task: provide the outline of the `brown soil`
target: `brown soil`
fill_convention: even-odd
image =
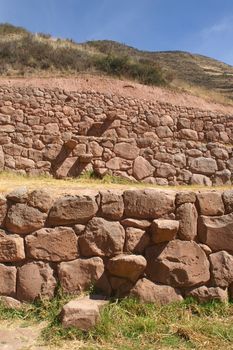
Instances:
[[[0,77],[0,85],[23,87],[31,86],[40,88],[48,88],[52,89],[57,87],[68,91],[78,91],[82,92],[89,91],[104,93],[116,94],[121,96],[134,98],[142,100],[167,102],[176,105],[188,107],[192,107],[200,109],[213,111],[224,113],[233,113],[233,107],[228,105],[223,105],[183,92],[176,92],[170,89],[158,87],[152,87],[139,84],[134,82],[93,75],[84,74],[74,78],[70,77],[66,78],[60,77],[53,78],[49,77],[43,78],[6,78]]]

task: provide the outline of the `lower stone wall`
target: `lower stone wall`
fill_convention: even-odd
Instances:
[[[41,297],[53,298],[58,283],[66,293],[77,294],[84,290],[97,289],[106,295],[121,297],[131,295],[145,301],[164,303],[182,299],[187,296],[192,296],[201,301],[216,299],[224,301],[233,298],[233,189],[223,192],[211,191],[191,192],[159,191],[154,189],[117,191],[104,191],[88,194],[69,195],[56,199],[51,198],[48,190],[36,190],[29,193],[24,187],[0,198],[0,295],[10,297],[29,302]]]

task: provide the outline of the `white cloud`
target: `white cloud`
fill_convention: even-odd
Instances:
[[[232,15],[222,19],[218,22],[208,27],[203,29],[201,33],[203,37],[203,38],[207,38],[211,36],[216,34],[220,34],[220,35],[227,32],[232,32],[233,30],[233,17]]]

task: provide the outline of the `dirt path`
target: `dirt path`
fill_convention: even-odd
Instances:
[[[0,349],[3,350],[45,350],[50,349],[42,345],[39,339],[40,333],[44,325],[40,324],[31,325],[27,322],[5,321],[0,321]]]
[[[38,78],[34,77],[26,78],[10,78],[0,77],[0,85],[24,87],[28,86],[37,87],[48,88],[52,89],[57,87],[68,91],[94,91],[104,93],[116,94],[121,96],[147,100],[148,101],[159,101],[181,106],[190,107],[206,110],[223,112],[224,113],[233,113],[233,107],[223,105],[206,100],[203,98],[192,95],[185,92],[176,92],[170,89],[158,87],[152,87],[125,80],[115,79],[102,76],[84,74],[80,74],[80,76],[74,78],[70,77],[66,78],[61,77]]]
[[[40,337],[42,331],[45,326],[45,323],[36,324],[23,321],[0,321],[0,350],[82,350],[84,344],[79,341],[67,341],[62,343],[58,346],[54,346],[44,345]]]

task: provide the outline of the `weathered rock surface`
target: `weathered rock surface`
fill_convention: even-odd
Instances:
[[[183,300],[182,296],[177,290],[170,286],[156,284],[145,278],[141,278],[136,284],[130,292],[130,295],[135,298],[137,298],[140,302],[161,304],[162,305]]]
[[[111,222],[101,218],[95,217],[87,224],[84,234],[80,236],[79,241],[79,245],[81,254],[86,257],[97,256],[107,256],[109,257],[120,253],[123,251],[125,236],[125,232],[123,227],[117,222]]]
[[[215,286],[222,287],[228,287],[232,282],[233,284],[233,256],[228,253],[224,251],[221,251],[214,253],[209,256],[210,262],[211,278],[212,282]]]
[[[144,158],[140,156],[135,159],[133,167],[133,175],[137,180],[141,180],[145,178],[150,177],[154,172],[154,167]]]
[[[205,303],[210,301],[214,301],[227,302],[228,300],[228,294],[227,289],[223,289],[218,287],[214,287],[200,286],[202,287],[195,288],[191,290],[186,293],[186,296],[190,296],[196,299],[201,303]]]
[[[24,243],[23,239],[19,236],[15,235],[3,235],[0,239],[0,262],[15,262],[23,260],[25,257],[24,247]]]
[[[53,297],[55,288],[56,286],[56,282],[53,271],[48,263],[40,262],[30,262],[18,268],[17,291],[17,297],[19,300],[31,302],[39,298],[47,298],[51,299]]]
[[[0,227],[2,227],[4,223],[5,218],[7,213],[7,205],[5,197],[4,198],[1,194],[0,196]]]
[[[198,157],[200,158],[192,158],[190,161],[190,167],[191,171],[205,175],[211,175],[215,173],[218,170],[216,162],[213,158]]]
[[[233,211],[233,190],[228,190],[223,192],[223,200],[225,205],[226,213],[229,214],[227,213],[232,213]]]
[[[99,297],[84,297],[84,298],[71,301],[64,306],[61,313],[61,318],[62,324],[64,328],[75,327],[83,331],[87,331],[94,327],[100,319],[100,311],[104,306],[108,304],[108,301],[104,300]]]
[[[39,190],[35,190],[31,192],[28,196],[28,205],[29,205],[36,208],[45,213],[47,213],[50,209],[52,205],[53,201],[52,197],[48,191],[41,189]]]
[[[212,217],[200,216],[198,223],[198,236],[201,242],[207,245],[214,251],[224,250],[228,251],[233,252],[233,212],[232,214],[224,215],[220,217]]]
[[[192,203],[187,203],[180,205],[177,209],[176,214],[176,218],[179,220],[180,224],[179,228],[178,237],[183,240],[194,240],[197,235],[197,224],[198,214],[195,205]]]
[[[104,267],[103,260],[98,257],[87,259],[79,259],[69,262],[63,262],[59,265],[58,274],[60,283],[63,290],[68,293],[75,294],[88,289],[94,285],[101,288],[101,283],[104,276]]]
[[[177,233],[179,228],[179,221],[172,220],[158,219],[153,221],[150,231],[151,231],[151,236],[154,243],[160,243],[170,241],[174,239],[175,239]]]
[[[147,220],[140,220],[129,218],[127,218],[123,220],[122,219],[121,224],[125,227],[131,227],[140,229],[144,230],[148,229],[151,225],[151,222]]]
[[[14,310],[18,310],[22,308],[22,303],[18,300],[11,297],[5,296],[0,296],[0,302],[4,307],[5,308]]]
[[[101,215],[110,220],[118,220],[122,218],[124,211],[124,204],[122,194],[111,191],[102,191],[101,193],[100,191],[101,201]]]
[[[169,285],[176,287],[188,287],[198,285],[206,282],[210,279],[209,267],[209,263],[205,253],[195,242],[182,241],[178,240],[168,242],[168,244],[161,244],[147,248],[146,253],[147,264],[146,275],[154,282]]]
[[[16,267],[10,266],[6,266],[2,264],[0,264],[0,295],[13,296],[15,295],[16,291],[16,277],[17,271]]]
[[[57,200],[54,204],[51,209],[48,217],[48,221],[49,225],[54,226],[58,225],[62,226],[74,224],[80,224],[87,223],[96,213],[98,211],[98,207],[94,196],[68,196]]]
[[[46,216],[47,215],[41,212],[37,209],[26,205],[26,204],[17,203],[10,208],[7,214],[6,221],[6,228],[11,232],[24,235],[30,233],[43,227],[45,222]]]
[[[138,278],[142,275],[145,269],[147,264],[146,260],[143,256],[137,255],[119,255],[117,256],[112,258],[108,261],[107,266],[108,271],[114,276],[115,276],[128,279],[132,282],[136,282]]]
[[[128,252],[136,254],[142,254],[145,250],[145,249],[150,243],[150,239],[149,234],[145,232],[145,231],[138,228],[132,227],[127,227],[126,230],[126,236],[125,247],[125,251]]]
[[[198,205],[199,207],[200,213],[201,215],[210,216],[214,216],[223,215],[224,213],[224,206],[221,192],[213,192],[210,191],[206,192],[202,192],[197,194]]]
[[[116,153],[116,155],[122,158],[129,160],[133,160],[139,155],[139,151],[138,147],[132,145],[128,143],[122,142],[123,143],[118,143],[114,148],[114,153]]]
[[[57,227],[53,229],[49,228],[44,228],[26,237],[25,240],[27,256],[34,259],[39,260],[43,260],[56,262],[72,260],[78,258],[78,239],[72,228],[66,227]]]
[[[176,195],[176,205],[180,206],[181,205],[187,203],[195,203],[196,201],[196,193],[191,191],[179,191]]]
[[[131,190],[125,191],[123,195],[124,199],[125,207],[125,215],[128,217],[146,219],[155,219],[162,216],[170,213],[174,211],[175,207],[175,194],[171,191],[169,192],[146,189],[147,190]]]

